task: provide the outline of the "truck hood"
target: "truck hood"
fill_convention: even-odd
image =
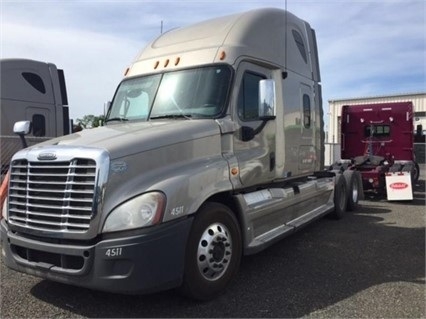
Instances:
[[[94,147],[104,149],[108,151],[112,160],[146,151],[213,135],[221,133],[218,125],[214,120],[208,119],[190,120],[184,119],[182,120],[155,121],[119,124],[113,124],[106,126],[93,129],[87,129],[77,133],[53,139],[37,145],[35,147],[46,145],[65,145],[79,147]]]

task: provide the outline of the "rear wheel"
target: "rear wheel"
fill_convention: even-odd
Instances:
[[[420,171],[418,163],[412,162],[413,163],[406,164],[403,166],[402,171],[405,172],[409,172],[411,176],[411,180],[413,184],[414,183],[418,181],[420,173]]]
[[[181,290],[185,295],[194,299],[203,300],[208,300],[213,298],[222,292],[233,278],[238,270],[241,258],[242,250],[241,235],[237,220],[232,212],[228,207],[218,203],[211,202],[203,205],[195,218],[189,237],[187,245],[184,276]]]
[[[334,210],[330,215],[332,218],[337,219],[341,219],[346,211],[347,203],[347,188],[345,179],[343,175],[341,174],[337,174],[336,176],[334,194],[334,204],[335,208]]]
[[[350,211],[354,211],[358,208],[359,204],[359,199],[361,198],[362,194],[362,181],[360,172],[356,171],[349,170],[345,170],[343,174],[346,183],[347,191],[347,210]]]
[[[414,165],[414,171],[413,178],[413,182],[417,182],[419,180],[420,174],[420,168],[418,164],[418,163],[415,162]]]

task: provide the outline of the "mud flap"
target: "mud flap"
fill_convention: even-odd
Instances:
[[[391,201],[394,200],[413,200],[413,193],[411,179],[411,172],[389,172],[391,173],[386,173],[385,177],[386,185],[387,196],[387,200]]]

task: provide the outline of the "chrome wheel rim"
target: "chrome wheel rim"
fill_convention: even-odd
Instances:
[[[354,180],[354,183],[352,189],[352,200],[355,204],[358,200],[358,182],[355,178]]]
[[[229,231],[226,226],[220,223],[214,223],[208,227],[203,233],[198,244],[197,255],[197,262],[200,273],[206,280],[213,281],[217,280],[224,275],[229,265],[232,255],[232,239]]]

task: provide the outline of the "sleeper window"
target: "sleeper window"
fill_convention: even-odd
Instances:
[[[305,94],[303,96],[303,124],[305,128],[310,128],[311,124],[311,106],[310,99],[309,95]]]
[[[41,77],[38,75],[34,73],[28,72],[23,72],[22,75],[27,82],[35,89],[41,93],[44,94],[46,93],[46,89],[43,81]]]

